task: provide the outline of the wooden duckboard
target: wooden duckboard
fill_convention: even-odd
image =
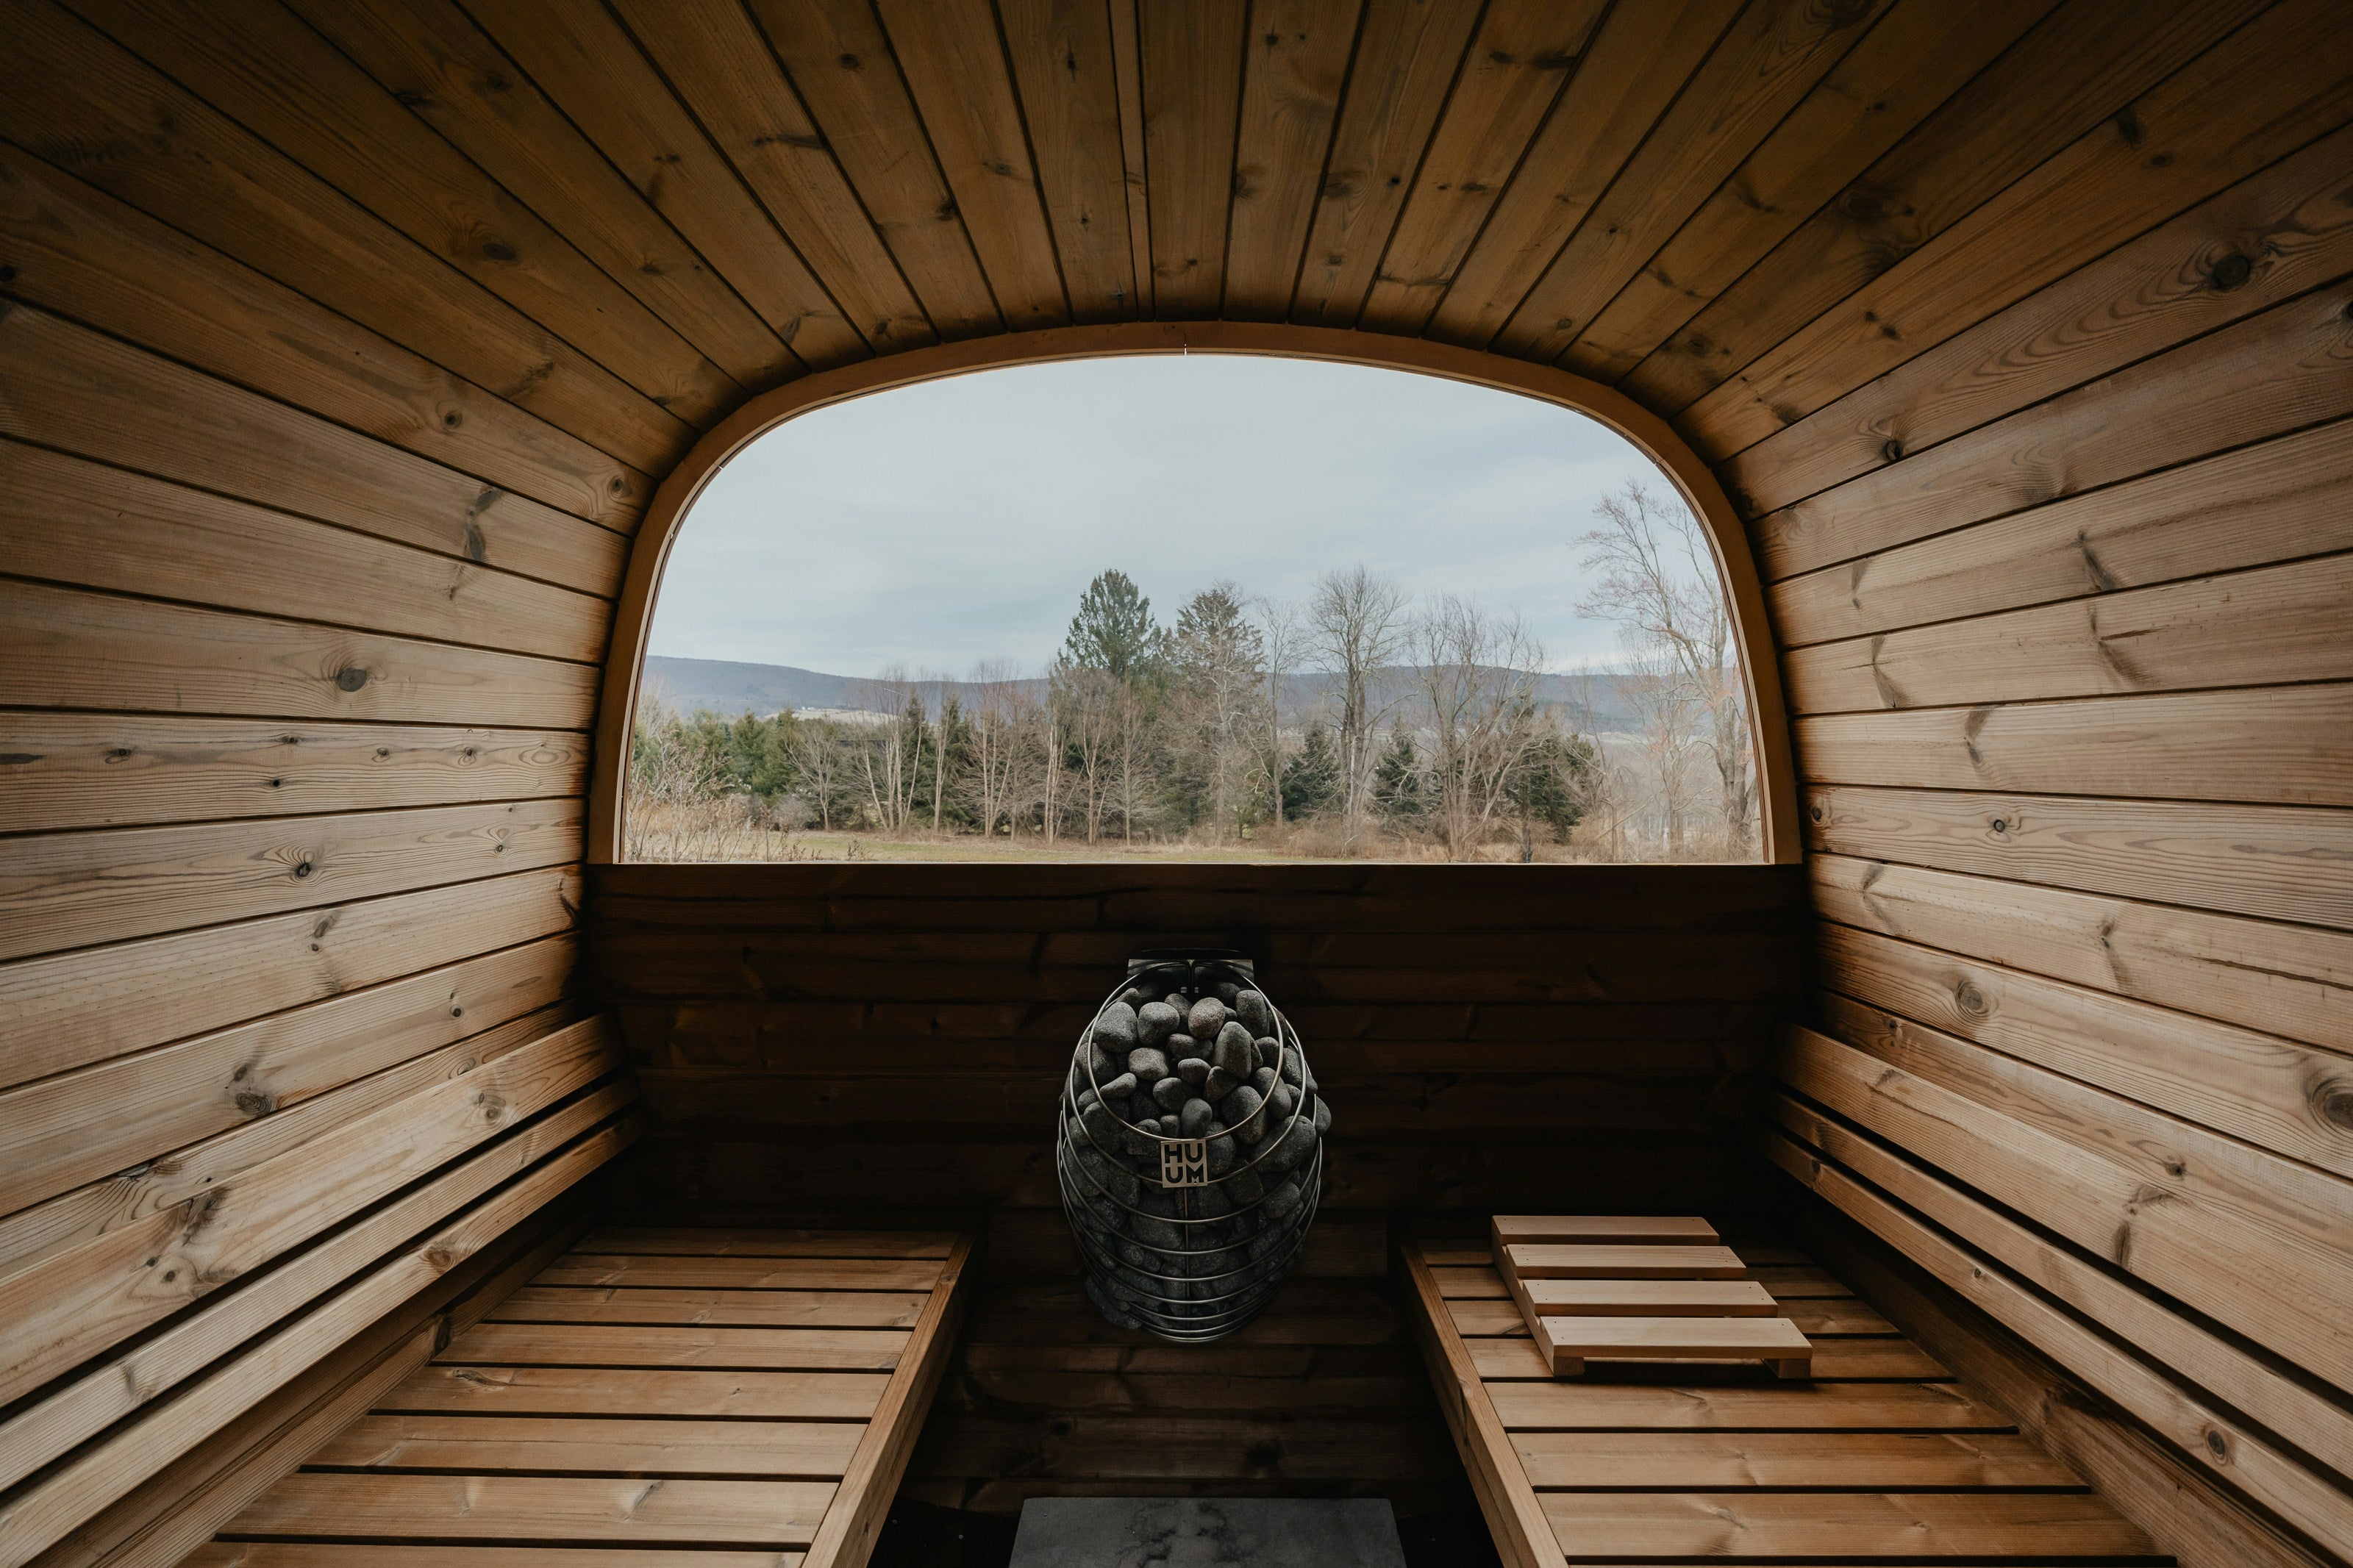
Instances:
[[[972,1239],[946,1234],[682,1230],[592,1232],[256,1500],[186,1562],[194,1568],[459,1557],[564,1568],[600,1568],[622,1550],[635,1561],[789,1563],[803,1568],[859,1568],[870,1554],[952,1349],[971,1270]]]
[[[1461,1243],[1406,1239],[1400,1246],[1404,1302],[1451,1432],[1506,1568],[1556,1568],[1588,1560],[1693,1565],[1753,1557],[1790,1561],[1966,1561],[1974,1564],[2162,1562],[2145,1535],[1834,1279],[1785,1247],[1741,1249],[1779,1309],[1816,1341],[1816,1379],[1801,1385],[1772,1381],[1761,1367],[1710,1366],[1706,1384],[1676,1384],[1665,1367],[1612,1366],[1611,1376],[1556,1382],[1493,1267],[1477,1268]]]

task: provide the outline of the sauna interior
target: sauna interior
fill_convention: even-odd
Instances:
[[[2144,1563],[2276,1568],[2353,1563],[2353,19],[2333,0],[0,0],[0,1564],[413,1568],[1001,1563],[1026,1500],[1103,1495],[1388,1499],[1414,1563]],[[618,779],[660,557],[697,486],[741,443],[806,409],[928,378],[1050,359],[1173,352],[1310,356],[1474,381],[1581,410],[1641,445],[1712,529],[1748,658],[1765,791],[1762,859],[1711,865],[619,864]],[[1127,955],[1187,943],[1247,951],[1311,1045],[1338,1117],[1310,1250],[1263,1319],[1216,1346],[1162,1345],[1092,1312],[1055,1189],[1052,1103],[1071,1042]],[[1529,1383],[1482,1239],[1493,1213],[1706,1215],[1818,1347],[1803,1387],[1724,1376]]]

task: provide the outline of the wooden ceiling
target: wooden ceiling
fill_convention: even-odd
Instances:
[[[593,517],[632,509],[693,434],[753,392],[801,374],[944,339],[1128,318],[1283,320],[1409,334],[1560,365],[1620,386],[1721,459],[1779,431],[2219,179],[2207,159],[2145,154],[2179,126],[2220,127],[2232,147],[2261,114],[2217,107],[2251,86],[2295,93],[2296,26],[2284,22],[2202,73],[2180,69],[2263,15],[2259,0],[9,0],[13,63],[0,65],[0,133],[538,416],[550,501]],[[2004,206],[2048,205],[2057,182],[2071,224],[2024,247]],[[1898,261],[1935,252],[1940,262],[1874,288]]]

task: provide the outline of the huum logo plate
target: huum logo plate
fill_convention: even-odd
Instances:
[[[1161,1184],[1165,1187],[1202,1187],[1210,1184],[1206,1140],[1163,1139],[1159,1139],[1162,1168]]]

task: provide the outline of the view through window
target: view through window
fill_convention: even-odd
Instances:
[[[997,370],[871,395],[792,419],[736,455],[683,519],[660,588],[628,773],[626,855],[635,860],[1050,858],[1058,857],[1529,862],[1755,859],[1757,780],[1736,635],[1704,531],[1641,452],[1586,416],[1514,395],[1398,372],[1284,359],[1145,356]]]

